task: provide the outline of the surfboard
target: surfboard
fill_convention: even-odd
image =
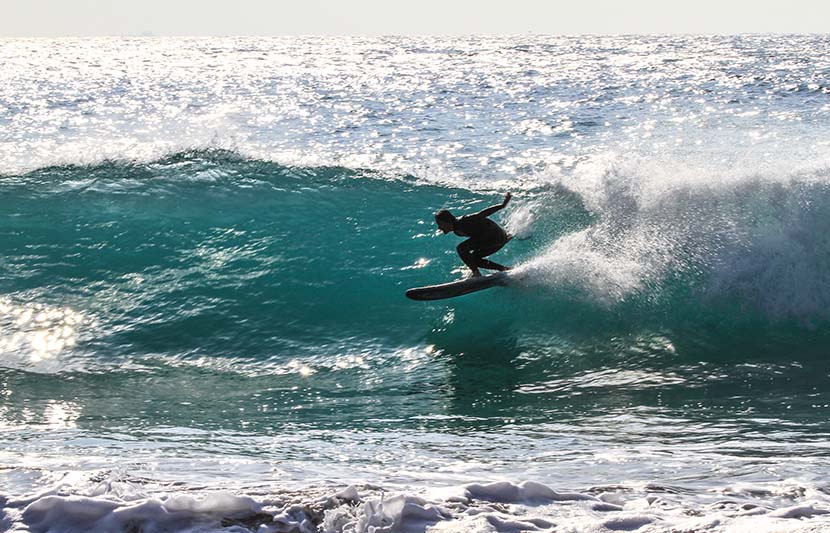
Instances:
[[[456,297],[497,286],[508,285],[510,278],[507,272],[498,272],[487,276],[473,277],[442,284],[408,289],[406,292],[406,296],[411,299],[419,301],[444,299]]]

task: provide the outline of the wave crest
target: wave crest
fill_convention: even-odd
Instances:
[[[148,164],[114,162],[88,167],[53,167],[2,180],[2,205],[7,213],[0,279],[15,306],[61,305],[96,318],[115,353],[123,346],[149,353],[208,353],[269,358],[275,353],[312,351],[343,343],[412,346],[440,328],[441,305],[490,324],[487,311],[494,307],[529,335],[541,328],[543,343],[591,331],[594,337],[622,333],[670,338],[674,346],[678,336],[726,346],[738,332],[759,338],[793,338],[799,332],[817,330],[830,318],[830,188],[825,170],[779,177],[754,176],[708,183],[698,175],[669,182],[667,169],[653,163],[595,165],[598,174],[588,176],[583,168],[521,194],[502,217],[518,237],[497,257],[518,267],[523,280],[516,288],[430,305],[414,305],[403,298],[404,289],[449,279],[459,264],[451,237],[434,235],[432,213],[443,206],[466,213],[498,200],[498,195],[423,183],[416,178],[341,167],[291,167],[245,158],[231,151],[183,152]]]

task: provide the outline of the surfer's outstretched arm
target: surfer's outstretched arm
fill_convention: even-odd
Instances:
[[[512,194],[508,192],[505,196],[504,201],[500,204],[494,205],[487,208],[473,215],[473,216],[477,216],[488,217],[507,206],[512,196]]]

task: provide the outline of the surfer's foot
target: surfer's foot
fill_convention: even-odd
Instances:
[[[482,275],[479,270],[475,270],[471,272],[471,277],[481,277]]]

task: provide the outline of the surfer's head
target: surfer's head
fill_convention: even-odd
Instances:
[[[435,214],[435,219],[441,231],[445,234],[453,231],[456,219],[447,209],[442,209]]]

